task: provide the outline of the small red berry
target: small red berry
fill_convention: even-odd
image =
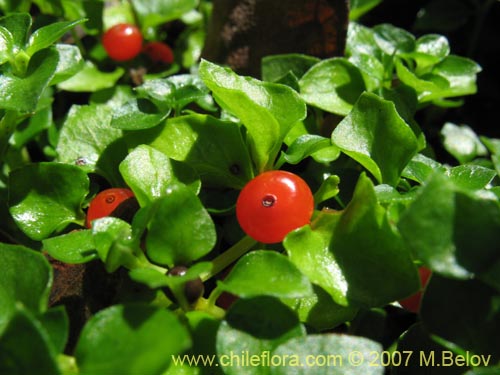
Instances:
[[[87,213],[86,222],[86,227],[91,228],[92,221],[103,217],[110,216],[117,208],[121,204],[128,199],[135,197],[134,194],[131,190],[124,188],[111,188],[102,191],[95,196],[90,203]]]
[[[112,27],[105,32],[102,38],[102,43],[105,50],[110,58],[116,61],[125,61],[133,59],[141,52],[143,39],[142,34],[135,25],[121,23],[123,24],[118,24]]]
[[[241,191],[236,204],[236,216],[243,231],[256,240],[265,243],[277,243],[282,241],[289,232],[309,223],[314,210],[314,200],[311,190],[305,181],[295,174],[284,171],[269,171],[261,174],[250,181]]]
[[[432,271],[425,267],[420,267],[418,270],[421,282],[421,289],[416,293],[404,299],[399,301],[402,307],[411,312],[418,313],[420,309],[420,306],[422,298],[423,291],[425,288],[432,273]]]
[[[167,44],[156,41],[152,41],[154,42],[149,42],[144,45],[143,51],[154,63],[171,64],[174,62],[174,55],[172,49]]]

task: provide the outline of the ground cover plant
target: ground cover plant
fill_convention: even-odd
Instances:
[[[213,3],[200,0],[110,2],[106,1],[0,1],[0,294],[0,374],[139,374],[143,375],[192,374],[497,374],[500,370],[500,187],[500,139],[458,122],[428,123],[440,114],[463,106],[467,98],[478,94],[477,76],[486,73],[475,60],[456,53],[445,35],[421,32],[441,9],[459,9],[460,0],[429,0],[416,33],[390,23],[364,24],[380,0],[352,0],[344,55],[325,59],[295,53],[263,57],[260,77],[243,76],[223,65],[200,58]],[[479,23],[496,2],[482,0],[476,8]]]

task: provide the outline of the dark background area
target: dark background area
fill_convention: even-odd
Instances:
[[[500,2],[496,0],[384,0],[381,4],[361,18],[360,22],[368,26],[372,26],[381,23],[389,23],[410,31],[418,37],[423,34],[436,33],[444,35],[448,38],[452,54],[458,55],[470,58],[477,62],[482,68],[477,81],[478,89],[477,94],[464,98],[464,105],[457,108],[444,109],[432,107],[419,114],[419,121],[430,138],[438,135],[439,131],[444,123],[448,121],[458,124],[466,124],[473,128],[478,134],[496,138],[500,138],[500,122],[498,118],[498,111],[500,107]]]

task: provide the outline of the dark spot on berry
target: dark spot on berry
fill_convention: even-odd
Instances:
[[[113,203],[115,201],[115,197],[114,195],[110,195],[105,198],[105,202],[109,204]]]
[[[262,199],[262,205],[265,207],[272,207],[275,203],[277,201],[277,197],[276,196],[271,194],[266,194]]]

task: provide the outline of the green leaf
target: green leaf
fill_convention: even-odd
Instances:
[[[292,299],[282,299],[282,301],[293,309],[297,314],[301,322],[305,323],[319,332],[332,329],[343,323],[352,320],[357,312],[357,308],[341,306],[334,301],[330,294],[317,285],[313,285],[313,294],[307,297]]]
[[[48,238],[42,241],[44,250],[47,251],[50,256],[62,262],[72,264],[86,263],[98,257],[93,239],[92,232],[89,230],[77,230],[60,236]]]
[[[337,175],[330,175],[323,180],[319,188],[314,194],[314,200],[316,205],[320,203],[330,199],[337,196],[340,191],[339,187],[340,179]]]
[[[349,15],[349,19],[352,21],[359,19],[360,17],[378,5],[383,1],[381,0],[352,0],[350,3]]]
[[[393,102],[384,100],[374,94],[363,93],[349,115],[341,121],[332,134],[332,142],[336,145],[346,154],[358,162],[371,172],[380,183],[385,183],[395,186],[398,182],[402,171],[418,150],[418,142],[414,133],[398,113]],[[399,145],[388,149],[387,144]]]
[[[0,91],[2,94],[0,97],[0,108],[18,111],[24,113],[34,112],[41,97],[44,91],[53,78],[57,68],[59,60],[59,55],[55,49],[46,49],[36,54],[30,59],[28,68],[24,77],[19,77],[10,72],[4,72],[0,77]]]
[[[38,316],[38,319],[48,334],[49,335],[51,344],[55,352],[60,353],[64,351],[68,337],[69,331],[69,321],[65,306],[61,305],[52,308],[48,310],[42,315]]]
[[[115,128],[127,130],[137,130],[151,128],[159,124],[166,119],[170,112],[170,108],[159,108],[152,102],[146,99],[132,99],[123,106],[117,109],[113,114],[111,122],[111,126]]]
[[[305,331],[294,312],[278,300],[271,297],[259,297],[246,300],[241,299],[235,302],[227,313],[226,318],[220,325],[217,334],[216,347],[219,360],[224,368],[225,375],[241,375],[244,368],[246,375],[265,375],[271,373],[271,366],[265,362],[255,366],[248,366],[242,367],[230,362],[232,353],[238,356],[242,353],[250,356],[257,355],[260,359],[265,351],[271,356],[276,348],[281,344],[295,337],[301,337],[305,336]]]
[[[210,252],[215,244],[216,238],[215,226],[211,218],[197,196],[187,187],[179,185],[171,185],[164,196],[156,200],[154,204],[152,219],[149,224],[149,228],[146,240],[148,256],[155,262],[172,267],[179,264],[188,264],[202,257]]]
[[[416,154],[412,159],[407,165],[403,171],[402,176],[422,184],[425,181],[432,175],[435,170],[440,170],[444,172],[445,167],[438,162],[422,154]]]
[[[471,161],[479,156],[483,156],[487,154],[487,150],[473,130],[468,125],[457,125],[447,122],[441,130],[441,134],[444,138],[443,144],[446,150],[462,164]]]
[[[294,74],[294,76],[300,79],[311,67],[320,61],[320,59],[316,57],[300,54],[281,54],[279,55],[271,55],[263,57],[262,62],[262,77],[264,81],[273,82],[279,81],[290,72]]]
[[[155,199],[166,195],[169,185],[174,184],[182,183],[189,187],[196,194],[199,192],[201,184],[195,172],[186,165],[170,160],[166,155],[147,145],[141,145],[134,149],[123,161],[119,166],[120,172],[123,176],[127,185],[133,190],[135,195],[141,206],[145,206],[154,201]]]
[[[361,94],[366,89],[362,75],[358,68],[344,58],[332,58],[321,61],[308,70],[299,81],[301,97],[310,105],[314,106],[329,112],[341,115],[347,115]]]
[[[382,24],[376,26],[373,28],[374,34],[374,39],[379,48],[386,54],[390,56],[414,51],[415,47],[415,38],[411,33],[403,29],[390,24]]]
[[[310,156],[316,152],[326,148],[332,146],[330,139],[321,136],[309,134],[307,134],[299,137],[289,146],[286,152],[282,152],[282,156],[287,163],[292,164],[297,164],[307,157]],[[340,150],[337,151],[340,153]]]
[[[133,7],[139,18],[143,31],[147,30],[148,28],[157,26],[179,18],[184,14],[196,7],[198,3],[196,0],[182,0],[160,1],[153,2],[146,0],[132,0]]]
[[[122,77],[125,72],[124,68],[118,67],[113,72],[105,72],[101,71],[91,61],[86,61],[84,67],[76,74],[70,78],[58,84],[59,88],[65,91],[76,92],[94,92],[108,88],[114,87],[119,79]]]
[[[46,308],[52,283],[52,270],[48,262],[42,254],[27,248],[16,245],[11,245],[0,243],[0,264],[2,264],[3,270],[0,274],[0,285],[8,300],[2,300],[2,305],[20,303],[29,310],[35,313],[44,312]]]
[[[229,187],[240,189],[253,177],[252,164],[242,137],[240,128],[236,124],[218,120],[210,116],[199,114],[170,118],[166,124],[138,135],[130,139],[134,143],[145,143],[162,152],[172,159],[186,163],[196,170],[205,185],[214,187]]]
[[[370,28],[355,22],[349,22],[346,44],[346,56],[353,56],[361,54],[373,56],[381,61],[382,59],[382,52],[375,42],[374,30]]]
[[[445,93],[445,97],[451,97],[467,95],[476,93],[477,89],[476,83],[477,75],[481,70],[481,68],[478,64],[471,60],[463,57],[453,55],[449,55],[432,69],[432,73],[440,76],[446,79],[449,83],[449,87]]]
[[[416,60],[418,70],[422,70],[438,63],[448,56],[450,51],[450,47],[447,38],[441,35],[435,34],[427,34],[417,39],[415,51],[409,55]]]
[[[382,63],[373,55],[362,53],[357,53],[349,58],[349,62],[351,63],[359,69],[363,77],[367,92],[368,91],[373,91],[378,88],[381,87],[384,79],[384,67]]]
[[[55,74],[50,83],[52,85],[57,84],[68,79],[76,74],[83,68],[85,64],[79,49],[77,46],[70,45],[64,44],[58,44],[54,46],[59,54],[59,59]]]
[[[174,314],[162,308],[137,304],[129,305],[115,305],[99,312],[88,321],[81,334],[75,351],[75,355],[78,367],[82,374],[94,374],[117,373],[125,375],[140,374],[161,374],[169,365],[172,355],[178,355],[190,346],[190,339],[186,328],[182,325]]]
[[[30,14],[26,13],[15,12],[4,16],[0,18],[0,26],[2,26],[10,32],[12,36],[13,47],[16,52],[20,50],[24,49],[27,38],[28,33],[31,27],[32,21]]]
[[[84,170],[88,172],[97,172],[102,174],[113,184],[117,186],[121,183],[121,177],[116,169],[127,153],[125,143],[121,142],[122,131],[111,127],[110,124],[112,112],[110,108],[104,105],[92,105],[72,105],[60,131],[59,137],[56,148],[58,156],[57,161],[70,164],[76,164],[81,165]]]
[[[2,26],[0,26],[0,65],[4,64],[6,62],[11,58],[12,58],[12,53],[14,48],[13,43],[14,43],[12,34],[11,34],[9,30]]]
[[[500,223],[500,207],[497,201],[475,195],[467,191],[463,191],[450,179],[436,171],[431,177],[416,197],[414,201],[401,218],[398,226],[404,238],[413,251],[415,256],[436,272],[451,277],[468,279],[476,272],[486,272],[499,258],[496,245]]]
[[[137,255],[142,255],[142,251],[139,247],[138,241],[132,237],[132,230],[130,224],[120,219],[112,217],[105,217],[92,221],[92,232],[96,249],[100,259],[105,263],[106,269],[110,273],[115,271],[121,266],[132,269],[142,266],[143,255],[140,259]]]
[[[51,346],[50,337],[39,322],[26,310],[20,308],[12,318],[0,338],[0,373],[13,375],[30,374],[36,369],[36,373],[42,375],[47,375],[60,374],[56,360],[56,354]]]
[[[477,165],[461,165],[449,169],[447,174],[455,185],[456,186],[461,189],[479,190],[486,188],[489,183],[491,183],[497,174],[495,170],[494,170]]]
[[[55,232],[61,230],[71,223],[83,224],[85,216],[81,208],[88,191],[89,181],[85,172],[76,166],[50,162],[43,162],[35,164],[30,164],[11,172],[9,179],[9,208],[13,218],[26,235],[35,240],[43,240]]]
[[[352,200],[342,213],[325,213],[313,223],[312,229],[305,227],[288,235],[284,244],[292,262],[313,282],[329,293],[337,304],[344,306],[380,306],[403,297],[418,289],[418,277],[409,252],[401,238],[390,225],[385,210],[377,202],[373,185],[366,176],[362,175],[358,182]],[[364,269],[361,274],[358,269]]]
[[[185,274],[181,275],[171,276],[151,268],[138,268],[130,271],[129,274],[134,281],[142,283],[153,289],[164,287],[169,287],[173,288],[195,279],[199,277],[203,274],[210,271],[212,266],[210,262],[199,262],[188,268]]]
[[[422,321],[431,334],[436,335],[454,344],[464,351],[470,351],[475,354],[482,355],[490,360],[490,364],[495,364],[500,358],[500,349],[497,343],[497,338],[500,333],[500,306],[498,302],[500,296],[499,292],[476,280],[454,280],[445,278],[438,275],[432,275],[422,300],[421,315]]]
[[[285,137],[289,130],[298,122],[306,118],[306,105],[294,90],[283,85],[259,81],[250,77],[240,77],[229,69],[220,67],[203,59],[200,65],[199,74],[207,86],[213,93],[214,97],[221,107],[238,117],[246,128],[252,158],[259,172],[270,169]]]
[[[286,355],[292,356],[290,357],[287,365],[275,366],[271,367],[271,375],[286,375],[291,373],[303,375],[341,375],[345,374],[360,375],[380,375],[384,374],[384,368],[381,366],[376,366],[370,365],[370,361],[365,359],[373,357],[374,353],[379,353],[383,350],[382,346],[378,343],[365,338],[338,334],[333,334],[329,335],[309,335],[305,337],[300,337],[294,338],[279,346],[274,352],[275,355],[282,358]]]
[[[241,258],[232,269],[228,276],[223,281],[219,282],[218,287],[232,294],[247,298],[260,295],[266,295],[281,298],[298,298],[307,296],[312,294],[312,288],[307,278],[289,261],[287,257],[275,252],[267,250],[257,250],[250,253]]]
[[[41,50],[50,46],[60,39],[65,33],[69,31],[76,26],[86,21],[85,19],[81,19],[73,21],[68,21],[52,23],[46,26],[44,26],[36,30],[30,37],[26,47],[25,52],[30,56]]]

